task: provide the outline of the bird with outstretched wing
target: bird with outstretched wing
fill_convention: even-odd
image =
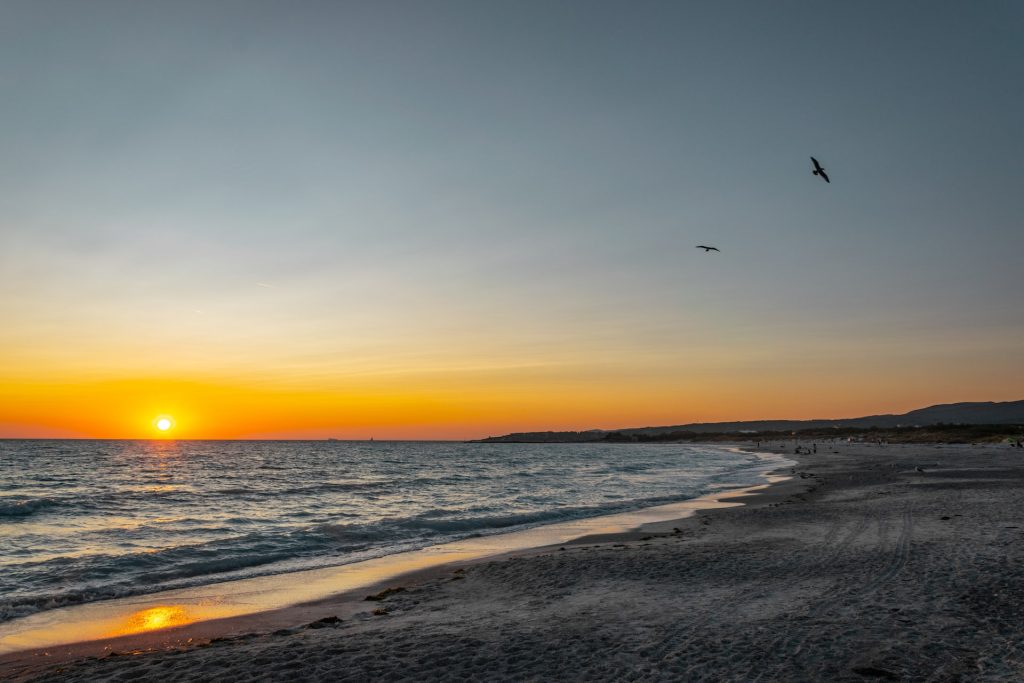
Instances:
[[[721,252],[718,248],[710,246],[700,245],[698,245],[694,248],[700,248],[705,250],[705,253],[708,253],[712,251]]]
[[[830,183],[830,180],[824,169],[816,159],[812,155],[811,159],[814,165],[814,169],[812,170],[812,174],[820,177],[826,181],[824,182]]]

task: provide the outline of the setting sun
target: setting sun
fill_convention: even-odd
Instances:
[[[161,432],[167,432],[173,428],[174,424],[173,418],[166,416],[160,416],[154,420],[154,427]]]

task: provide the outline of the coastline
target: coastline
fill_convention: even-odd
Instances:
[[[480,562],[399,584],[405,589],[368,602],[311,605],[305,627],[262,629],[175,649],[56,660],[40,656],[4,663],[3,675],[18,680],[109,680],[121,677],[236,680],[409,680],[472,679],[859,681],[1020,680],[1024,675],[1024,628],[1018,618],[1024,604],[1024,458],[1008,447],[843,444],[801,457],[793,478],[737,500],[742,506],[700,512],[670,527],[648,527],[621,537],[593,539]],[[337,616],[341,620],[316,623],[315,615]]]
[[[0,624],[0,672],[16,663],[45,657],[53,661],[101,655],[114,651],[139,651],[187,647],[204,640],[228,638],[256,631],[274,631],[342,613],[350,616],[367,610],[366,595],[397,584],[415,584],[438,579],[457,569],[481,563],[546,552],[561,546],[632,541],[643,535],[670,533],[673,527],[699,511],[742,505],[738,500],[777,484],[779,470],[795,462],[788,456],[733,444],[728,450],[749,452],[777,460],[777,466],[757,474],[765,481],[745,486],[731,486],[672,503],[454,541],[349,564],[249,578],[54,609]]]

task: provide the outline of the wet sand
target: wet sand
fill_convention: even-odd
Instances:
[[[231,634],[212,641],[195,628],[192,641],[165,650],[139,637],[118,641],[99,657],[36,652],[0,659],[0,677],[28,680],[103,680],[137,678],[152,680],[730,680],[741,681],[846,680],[1023,680],[1024,672],[1024,452],[1006,447],[841,445],[835,453],[819,444],[818,454],[800,456],[792,479],[742,499],[745,506],[707,511],[677,522],[659,522],[633,533],[606,536],[457,567],[446,566],[399,581],[402,589],[370,602],[351,595],[232,622]]]

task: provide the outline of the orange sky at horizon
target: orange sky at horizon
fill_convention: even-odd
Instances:
[[[215,321],[189,316],[168,297],[158,314],[129,292],[105,305],[100,299],[79,304],[74,314],[58,320],[21,306],[7,317],[20,323],[0,330],[0,438],[38,437],[153,438],[469,439],[520,431],[605,429],[734,420],[836,418],[912,410],[934,404],[972,400],[1018,400],[1020,391],[1007,378],[1007,368],[1024,366],[1024,354],[1009,322],[933,334],[933,324],[907,318],[892,324],[864,327],[858,319],[822,322],[811,316],[778,321],[778,314],[736,316],[699,308],[675,319],[635,315],[624,324],[609,326],[603,316],[521,316],[509,323],[498,309],[486,321],[437,305],[426,315],[370,317],[381,313],[362,308],[363,325],[355,331],[342,319],[308,310],[297,318],[294,300],[274,301],[253,312],[251,294],[241,298],[241,310],[225,309]],[[173,416],[174,428],[162,433],[153,425],[159,415]],[[128,316],[129,304],[146,313]]]
[[[1002,392],[964,394],[952,386],[929,397],[921,388],[895,393],[891,401],[877,401],[870,382],[848,377],[841,380],[849,389],[838,400],[815,388],[814,382],[780,378],[745,388],[711,382],[701,386],[622,382],[602,387],[598,381],[563,382],[560,386],[542,382],[507,382],[493,387],[462,382],[433,389],[413,385],[404,390],[391,386],[367,386],[335,391],[175,380],[164,378],[99,382],[5,385],[0,393],[0,438],[363,439],[469,439],[520,431],[604,429],[736,420],[834,418],[913,410],[930,404],[968,400],[1017,400],[1020,396]],[[174,427],[163,434],[154,426],[158,415],[173,417]]]

